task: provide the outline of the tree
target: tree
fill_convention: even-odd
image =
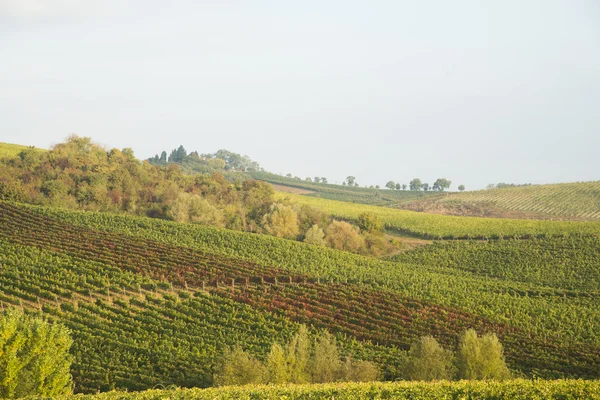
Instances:
[[[223,226],[223,213],[205,199],[199,196],[187,193],[180,193],[175,201],[171,205],[167,213],[167,216],[178,222],[185,223],[189,222],[215,226]]]
[[[356,182],[355,181],[355,177],[353,176],[348,176],[346,179],[347,185],[350,186],[355,186]]]
[[[51,324],[44,319],[38,317],[28,316],[19,311],[12,310],[0,316],[0,398],[19,398],[27,396],[36,396],[51,397],[70,394],[72,390],[72,378],[70,372],[72,357],[68,352],[73,342],[68,329],[59,324]]]
[[[167,155],[166,151],[162,151],[161,155],[159,160],[160,164],[165,165],[167,164]]]
[[[422,187],[424,191],[428,191],[429,189],[430,188],[428,183],[423,183]]]
[[[305,234],[304,242],[310,244],[323,246],[325,243],[324,237],[325,235],[322,229],[316,224],[315,223]]]
[[[270,212],[263,216],[263,226],[269,234],[282,238],[295,239],[299,233],[299,225],[297,211],[291,206],[280,203],[276,203],[271,206]]]
[[[423,187],[423,185],[420,179],[418,178],[414,178],[414,179],[410,181],[409,186],[410,184],[410,190],[413,191],[420,191]]]
[[[344,380],[351,382],[369,382],[378,380],[380,374],[378,369],[373,363],[366,361],[357,361],[353,360],[349,357],[346,357],[343,367]]]
[[[396,183],[395,188],[395,190],[400,190],[402,186],[401,185],[400,183]]]
[[[311,344],[308,335],[308,331],[305,325],[301,325],[298,331],[288,344],[286,354],[290,372],[290,382],[295,383],[306,383],[310,382],[310,374],[309,370],[311,354]]]
[[[320,183],[320,179],[322,178],[319,177],[315,177],[314,180],[315,183]]]
[[[292,174],[290,173],[289,173],[285,175],[287,176],[285,177],[292,178]]]
[[[385,186],[391,190],[392,190],[396,187],[396,183],[393,181],[388,181]]]
[[[323,177],[322,176],[321,181],[323,184],[327,184],[328,183],[327,178]]]
[[[434,182],[433,189],[433,190],[440,191],[442,191],[449,188],[452,182],[444,178],[439,178]]]
[[[268,356],[266,365],[267,379],[268,383],[280,384],[289,382],[291,377],[291,373],[290,369],[284,348],[277,343],[274,343]]]
[[[461,185],[458,186],[458,190],[461,192],[463,192],[465,190],[465,186],[461,184]]]
[[[402,185],[402,190],[406,190],[407,189],[407,185],[405,184]]]
[[[452,351],[443,349],[433,337],[429,336],[425,336],[420,338],[417,342],[412,345],[408,353],[408,359],[403,374],[405,379],[412,380],[422,380],[427,381],[445,379],[450,379],[454,376],[453,355]]]
[[[327,244],[331,247],[341,250],[356,252],[360,250],[364,245],[364,239],[360,234],[359,229],[344,221],[332,221],[326,229],[325,232],[325,239]]]
[[[305,181],[310,182],[312,182],[312,179],[310,177],[306,177],[305,180]]]
[[[221,359],[218,363],[215,369],[214,380],[215,385],[220,386],[234,385],[257,384],[264,382],[266,373],[265,368],[262,364],[239,346],[236,346],[232,349],[226,349]]]
[[[509,379],[511,375],[506,365],[503,353],[503,348],[496,335],[491,333],[478,337],[477,332],[472,329],[468,329],[460,336],[456,364],[458,368],[458,375],[460,379],[494,379],[498,380]]]
[[[367,212],[359,215],[358,220],[358,226],[362,231],[366,231],[370,233],[383,231],[384,226],[381,220],[378,215],[372,212]]]
[[[317,337],[314,348],[314,356],[312,366],[312,383],[322,383],[338,381],[342,374],[342,364],[335,338],[328,331],[324,331]]]

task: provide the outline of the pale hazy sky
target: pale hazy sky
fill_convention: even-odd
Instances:
[[[302,176],[326,176],[332,183],[354,174],[360,184],[384,184],[389,179],[406,183],[416,176],[429,183],[442,176],[473,190],[495,182],[537,183],[600,179],[600,2],[596,0],[393,1],[305,1],[23,0],[0,0],[0,141],[47,147],[74,132],[111,147],[132,147],[138,157],[145,158],[183,144],[188,151],[212,152],[222,148],[248,155],[270,171]]]

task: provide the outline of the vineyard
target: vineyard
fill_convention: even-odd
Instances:
[[[503,399],[526,400],[567,399],[600,399],[600,385],[599,381],[565,380],[548,381],[540,380],[514,380],[501,382],[471,381],[450,382],[442,381],[430,383],[420,382],[366,383],[321,384],[317,385],[276,385],[231,387],[204,389],[172,390],[153,390],[137,393],[112,392],[82,397],[63,397],[63,399],[79,398],[93,400],[157,400],[161,399],[200,400],[206,399],[237,400],[263,399],[267,400],[286,399],[354,399],[466,399]]]
[[[357,220],[360,214],[369,212],[377,215],[385,225],[386,229],[410,234],[429,239],[486,239],[509,238],[524,238],[554,236],[562,236],[570,234],[597,234],[600,230],[600,222],[528,220],[515,219],[463,217],[430,214],[366,205],[349,203],[285,193],[277,193],[280,199],[288,198],[295,202],[319,209],[340,219]]]
[[[600,181],[594,182],[584,182],[499,188],[477,191],[458,193],[452,193],[445,196],[423,200],[418,200],[407,205],[408,209],[417,209],[427,212],[451,213],[455,210],[481,210],[478,212],[486,212],[489,208],[501,212],[505,210],[518,212],[536,217],[561,219],[600,220]]]
[[[2,302],[25,306],[64,322],[76,332],[74,376],[80,391],[123,387],[133,389],[147,388],[159,383],[186,386],[208,386],[214,357],[227,346],[239,341],[259,355],[267,353],[270,340],[286,340],[300,323],[336,332],[344,349],[355,357],[380,363],[387,379],[395,379],[403,352],[416,338],[430,333],[451,348],[459,332],[469,327],[497,333],[505,345],[509,367],[526,374],[547,377],[598,377],[600,361],[598,297],[584,286],[572,286],[570,279],[560,280],[552,287],[516,281],[489,278],[465,269],[431,265],[424,256],[423,266],[414,265],[418,260],[387,262],[271,237],[149,219],[0,203],[1,274]],[[597,261],[593,252],[581,254],[581,264]],[[84,357],[86,347],[103,349],[88,357]],[[577,244],[564,256],[571,257]],[[112,367],[118,359],[119,368]]]
[[[445,269],[466,271],[482,276],[488,276],[510,281],[515,281],[586,293],[591,296],[600,294],[600,236],[574,236],[521,240],[467,241],[452,241],[440,242],[392,257],[393,260],[405,263],[417,263],[435,268],[440,271]]]
[[[395,206],[425,198],[437,198],[441,195],[436,192],[379,189],[356,186],[357,187],[325,183],[318,183],[300,180],[269,173],[265,172],[254,172],[250,174],[251,178],[290,188],[294,188],[304,190],[310,192],[309,196],[333,200],[379,206]]]

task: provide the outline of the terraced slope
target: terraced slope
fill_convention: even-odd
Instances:
[[[458,193],[453,193],[440,197],[422,200],[418,200],[403,206],[411,209],[448,214],[471,215],[494,215],[521,213],[524,217],[543,218],[593,220],[600,220],[600,181],[588,182],[567,183],[518,187],[499,188],[486,190]]]
[[[76,374],[81,390],[113,386],[137,388],[135,380],[146,386],[155,381],[190,385],[210,380],[211,358],[227,344],[237,339],[264,354],[270,337],[280,338],[294,330],[293,321],[329,329],[340,334],[346,349],[357,357],[385,364],[386,377],[395,378],[403,350],[420,335],[433,334],[449,347],[455,343],[457,333],[468,327],[497,332],[504,342],[510,366],[525,373],[549,377],[565,376],[600,377],[600,321],[598,297],[587,292],[484,278],[464,271],[450,271],[375,260],[274,238],[147,219],[49,209],[0,202],[0,239],[3,243],[4,264],[13,267],[2,271],[3,301],[37,307],[83,332],[82,343],[100,335],[100,358],[81,361]],[[181,361],[198,364],[182,377],[170,364],[173,352],[181,354],[204,342],[212,343],[200,357],[193,351]],[[172,343],[169,335],[194,331],[187,324],[210,312],[219,317],[183,342]],[[209,293],[208,303],[229,305],[221,310],[194,310],[192,299],[202,298]],[[80,311],[94,315],[90,321],[78,324]],[[143,379],[135,377],[138,357],[145,373]],[[114,373],[110,366],[114,360],[123,360],[123,367]],[[250,326],[237,323],[238,308]],[[118,318],[122,325],[106,328],[106,322]],[[221,331],[222,322],[229,329],[239,325],[242,331]],[[153,327],[136,325],[147,316]],[[43,265],[45,269],[34,273],[36,265]],[[45,282],[42,275],[56,276]],[[154,365],[153,359],[165,361]]]

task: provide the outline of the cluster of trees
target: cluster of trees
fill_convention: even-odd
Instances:
[[[492,183],[487,185],[486,189],[504,188],[515,187],[521,187],[532,186],[532,184],[530,183],[521,184],[507,183],[501,183],[503,182],[495,184]]]
[[[0,160],[0,199],[95,211],[119,212],[172,220],[184,223],[196,223],[237,230],[269,234],[279,237],[366,254],[382,254],[397,245],[385,239],[381,233],[370,229],[362,231],[349,223],[337,221],[317,210],[285,201],[276,202],[272,185],[264,182],[246,179],[229,180],[220,172],[187,175],[182,169],[179,160],[195,159],[195,155],[187,155],[183,147],[173,151],[168,159],[164,153],[159,159],[176,160],[166,165],[155,165],[137,160],[131,149],[107,150],[92,143],[91,139],[72,136],[64,143],[58,144],[46,153],[31,148],[23,151],[16,157]],[[208,161],[233,168],[248,168],[232,153],[221,151]]]
[[[327,178],[325,177],[321,177],[315,176],[314,178],[308,177],[305,178],[305,181],[308,182],[320,183],[327,184],[328,182]],[[291,175],[293,174],[289,173],[285,175],[287,176],[285,177],[293,179],[300,181],[303,180],[299,177],[297,176],[293,176]]]
[[[306,328],[303,326],[286,346],[275,343],[263,363],[238,346],[227,350],[216,367],[213,381],[217,386],[268,383],[320,383],[340,381],[374,381],[380,377],[379,369],[375,364],[365,361],[357,361],[341,356],[334,337],[325,331],[316,336],[311,344]],[[468,329],[460,335],[456,352],[445,349],[431,336],[422,337],[412,345],[407,353],[400,372],[403,380],[422,381],[462,379],[475,380],[502,380],[512,378],[505,361],[502,346],[495,334],[478,335],[474,329]]]
[[[491,333],[479,336],[475,330],[469,329],[461,334],[456,352],[445,349],[431,336],[422,337],[419,341],[413,344],[408,352],[407,361],[404,366],[403,377],[408,380],[423,380],[427,381],[445,379],[465,379],[484,380],[493,379],[498,380],[509,379],[511,375],[504,358],[502,345],[495,334]]]
[[[222,149],[215,153],[199,154],[196,150],[188,154],[182,144],[177,149],[173,149],[169,155],[164,151],[159,155],[157,154],[147,160],[151,165],[165,166],[172,164],[178,164],[187,173],[212,173],[221,171],[250,172],[255,172],[263,170],[259,164],[248,157]]]
[[[408,186],[411,191],[418,191],[422,190],[427,191],[431,190],[436,191],[443,191],[450,188],[452,182],[445,178],[438,178],[431,187],[428,183],[423,183],[420,178],[415,178],[410,181]],[[387,188],[399,190],[401,189],[406,190],[407,186],[406,184],[400,185],[401,184],[396,184],[392,181],[389,181],[386,185]],[[459,191],[462,186],[462,190],[464,190],[464,185],[459,185]]]
[[[51,397],[69,394],[72,392],[72,377],[70,371],[72,357],[69,353],[72,342],[69,330],[60,324],[51,324],[41,318],[25,315],[21,312],[13,309],[0,316],[0,398],[20,398],[28,396],[36,396]]]
[[[92,143],[90,138],[71,136],[63,143],[58,144],[46,152],[29,149],[22,151],[17,157],[0,159],[0,199],[28,202],[38,204],[98,211],[121,212],[186,222],[204,223],[238,230],[259,231],[263,215],[268,212],[270,205],[274,203],[274,191],[269,184],[252,180],[231,182],[220,173],[187,175],[179,165],[158,166],[137,160],[131,149],[105,149]]]
[[[345,221],[334,220],[331,216],[311,207],[284,202],[279,202],[271,205],[269,212],[263,216],[263,226],[267,233],[278,237],[303,241],[313,245],[325,246],[345,251],[362,254],[374,255],[378,256],[395,250],[400,244],[397,240],[385,238],[384,227],[379,217],[373,213],[365,213],[359,216],[357,226]]]
[[[269,383],[277,384],[292,383],[322,383],[340,381],[373,381],[378,379],[379,372],[376,366],[370,362],[364,361],[356,361],[349,357],[342,357],[334,337],[325,330],[311,340],[306,327],[302,326],[289,343],[282,345],[274,342],[266,359],[262,362],[238,346],[227,350],[216,367],[214,377],[214,384],[219,386]]]

